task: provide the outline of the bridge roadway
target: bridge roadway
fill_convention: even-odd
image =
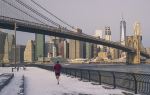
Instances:
[[[2,16],[0,16],[0,28],[14,30],[15,28],[15,22],[17,26],[16,30],[19,31],[33,33],[37,33],[47,35],[60,37],[65,38],[77,40],[88,42],[92,43],[99,44],[110,47],[119,49],[125,51],[125,52],[136,53],[136,50],[130,47],[127,47],[118,43],[112,41],[108,41],[103,39],[98,39],[94,37],[83,33],[79,33],[71,31],[66,29],[62,29],[55,27],[42,24],[32,22],[18,19]],[[142,51],[141,54],[142,56],[146,57],[150,57],[148,54]]]

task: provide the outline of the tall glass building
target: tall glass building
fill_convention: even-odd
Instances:
[[[45,51],[44,52],[45,48],[45,35],[41,34],[35,34],[35,60],[38,61],[38,58],[43,58],[44,60],[44,57],[45,53],[44,55]],[[42,61],[42,60],[41,59],[41,61]]]
[[[120,23],[120,43],[123,45],[125,45],[125,41],[126,33],[126,23],[124,19],[122,18],[121,22]]]
[[[87,59],[91,59],[92,57],[92,51],[93,53],[92,47],[92,43],[86,42],[86,57]]]
[[[122,45],[126,45],[126,23],[124,19],[123,18],[122,16],[122,20],[120,22],[120,42]],[[120,57],[124,57],[125,58],[126,57],[126,53],[122,51],[120,51]]]

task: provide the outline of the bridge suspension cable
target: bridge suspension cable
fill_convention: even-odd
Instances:
[[[32,2],[39,7],[45,11],[49,14],[51,15],[66,25],[72,28],[73,29],[78,30],[73,26],[71,25],[59,18],[51,12],[46,9],[41,5],[33,0],[30,1]]]
[[[53,24],[58,27],[64,28],[64,27],[53,21],[47,17],[45,16],[41,13],[34,9],[30,6],[26,4],[20,0],[16,0],[16,2],[17,2],[26,8],[31,11],[45,20]]]
[[[27,15],[37,21],[41,22],[42,24],[46,24],[37,18],[31,15],[17,7],[11,3],[5,0],[2,0],[3,2],[18,10],[23,13]]]

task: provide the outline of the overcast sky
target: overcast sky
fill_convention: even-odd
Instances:
[[[113,41],[117,41],[119,40],[120,30],[120,26],[121,14],[123,14],[123,16],[127,24],[127,35],[132,35],[133,33],[133,23],[134,25],[135,21],[139,21],[141,24],[143,39],[143,43],[145,47],[150,47],[150,32],[149,34],[150,28],[150,0],[35,0],[38,2],[50,11],[60,18],[72,25],[76,27],[78,27],[82,29],[84,33],[86,33],[90,35],[94,35],[95,30],[98,29],[104,29],[105,26],[111,26],[112,36]],[[29,39],[33,39],[34,37],[35,36],[27,33],[19,33],[16,35],[18,35],[17,39],[19,39],[18,42],[20,44],[26,44],[26,40]],[[27,0],[29,1],[31,0]]]

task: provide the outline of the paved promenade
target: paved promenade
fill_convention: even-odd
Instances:
[[[24,83],[25,95],[125,95],[121,92],[125,92],[125,91],[117,89],[106,89],[101,86],[103,85],[93,85],[89,82],[84,82],[80,81],[76,78],[72,78],[65,75],[61,75],[60,81],[60,85],[57,85],[57,82],[55,78],[54,72],[49,71],[33,67],[29,67],[24,71],[21,67],[21,69],[18,73],[15,69],[14,72],[15,76],[14,77],[11,81],[0,93],[0,95],[17,95],[18,92],[19,94],[19,85],[21,85],[21,81],[23,74],[25,78]],[[11,68],[0,68],[1,69],[1,73],[4,72],[10,72],[11,70]]]

